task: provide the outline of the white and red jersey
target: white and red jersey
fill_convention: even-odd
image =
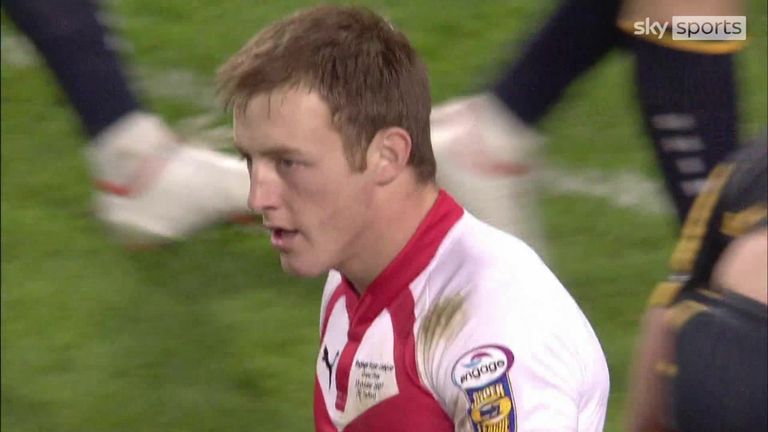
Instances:
[[[446,431],[476,432],[525,431],[602,431],[607,403],[609,382],[604,354],[591,326],[570,295],[537,255],[521,241],[478,220],[462,208],[443,190],[439,198],[406,246],[360,297],[346,278],[332,270],[326,283],[321,310],[321,344],[317,361],[314,410],[317,431],[377,432]]]

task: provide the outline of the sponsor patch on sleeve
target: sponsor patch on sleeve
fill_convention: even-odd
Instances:
[[[475,432],[511,432],[516,430],[516,417],[514,400],[508,372],[514,361],[513,353],[505,347],[497,345],[485,345],[473,349],[461,356],[454,366],[452,372],[452,380],[465,394],[468,399],[469,405],[468,414]]]

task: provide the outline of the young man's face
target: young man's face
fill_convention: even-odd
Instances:
[[[364,235],[371,217],[370,202],[374,186],[369,171],[353,172],[346,159],[340,133],[332,126],[329,108],[316,93],[299,88],[257,95],[249,103],[246,111],[235,115],[235,144],[249,162],[250,181],[249,206],[255,211],[262,214],[265,226],[270,230],[272,246],[279,251],[282,268],[288,272],[303,276],[316,276],[333,268],[340,268],[348,260],[363,252],[359,240]]]

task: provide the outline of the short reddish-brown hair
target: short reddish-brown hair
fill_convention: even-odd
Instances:
[[[431,107],[429,82],[425,66],[405,36],[382,17],[365,8],[338,6],[321,6],[304,10],[270,25],[249,41],[219,69],[217,78],[218,90],[227,108],[244,111],[248,103],[255,95],[290,86],[301,86],[317,92],[329,106],[333,123],[343,137],[346,156],[352,169],[364,170],[367,149],[376,133],[386,127],[401,127],[411,135],[412,147],[408,163],[412,166],[420,181],[434,181],[436,167],[431,145],[429,119]]]

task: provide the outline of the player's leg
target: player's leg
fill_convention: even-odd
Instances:
[[[122,240],[131,243],[148,243],[182,238],[203,227],[231,216],[247,214],[246,200],[249,181],[245,166],[233,157],[211,151],[180,145],[178,138],[160,118],[142,110],[127,80],[116,53],[109,44],[110,36],[103,24],[99,22],[96,5],[88,0],[5,0],[2,4],[8,15],[38,48],[74,107],[91,142],[87,152],[96,183],[100,190],[97,194],[96,207],[98,216],[106,222]]]
[[[736,121],[735,81],[732,55],[726,54],[713,55],[679,51],[639,40],[632,45],[636,56],[636,82],[645,124],[654,146],[659,164],[664,174],[666,186],[674,202],[678,217],[683,220],[706,179],[707,174],[722,158],[735,149],[737,140]]]
[[[66,94],[89,136],[93,137],[114,121],[128,113],[139,109],[139,102],[129,87],[118,58],[111,49],[104,26],[98,21],[96,7],[89,1],[76,1],[4,0],[2,5],[8,15],[21,31],[31,40],[42,55],[57,81]]]
[[[619,6],[619,0],[571,0],[565,2],[549,19],[543,28],[529,41],[522,54],[505,72],[493,89],[493,94],[519,119],[530,127],[535,127],[538,123],[560,99],[570,84],[597,63],[607,53],[620,44],[625,35],[614,26]]]
[[[568,86],[620,42],[623,35],[614,28],[619,2],[608,0],[568,0],[553,14],[545,25],[529,42],[522,54],[507,70],[489,93],[450,101],[435,108],[432,118],[433,143],[438,164],[438,182],[457,197],[461,203],[483,220],[520,237],[539,250],[544,249],[544,240],[536,217],[534,170],[536,149],[541,142],[534,129],[538,121],[547,114]]]
[[[737,114],[733,54],[741,48],[741,42],[727,41],[688,42],[672,40],[669,33],[660,38],[655,35],[634,37],[630,45],[636,57],[636,69],[635,78],[646,127],[653,142],[660,166],[664,174],[667,188],[673,200],[679,217],[682,221],[710,171],[721,159],[737,147]],[[741,0],[704,0],[700,2],[666,2],[658,0],[629,0],[624,5],[619,24],[626,32],[634,36],[633,22],[649,21],[671,22],[674,15],[742,15]]]

